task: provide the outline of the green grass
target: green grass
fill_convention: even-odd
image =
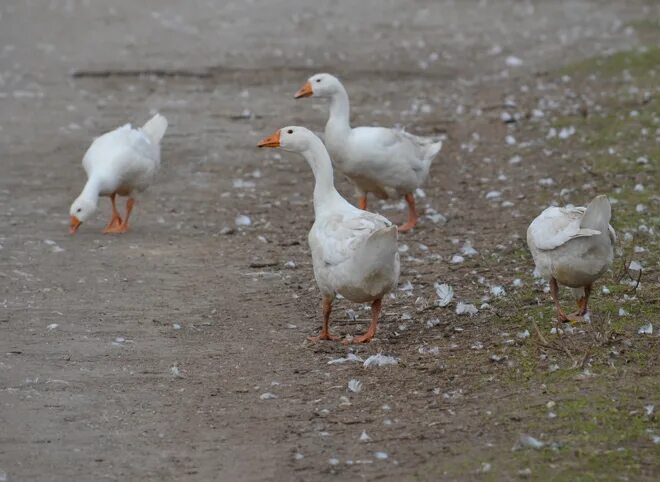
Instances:
[[[654,403],[660,411],[660,351],[657,334],[660,317],[660,248],[657,234],[653,236],[638,230],[642,223],[660,233],[658,186],[660,155],[656,132],[660,127],[660,102],[658,98],[660,46],[589,59],[565,67],[551,74],[558,80],[568,74],[568,87],[599,105],[584,116],[579,113],[550,120],[553,127],[575,126],[577,133],[568,139],[547,141],[554,151],[571,156],[579,167],[563,184],[574,189],[572,202],[582,202],[581,186],[588,181],[614,199],[612,224],[620,236],[613,270],[596,283],[590,302],[592,323],[576,325],[576,333],[562,338],[549,334],[556,316],[550,298],[527,272],[519,274],[524,286],[509,290],[507,296],[490,301],[498,315],[489,321],[512,338],[526,328],[532,336],[508,346],[498,348],[510,362],[490,366],[486,383],[496,384],[502,392],[514,394],[508,399],[491,402],[493,416],[483,418],[482,423],[498,425],[493,445],[458,443],[451,450],[464,456],[440,465],[432,459],[419,467],[414,480],[521,480],[520,470],[531,469],[530,480],[585,481],[618,480],[656,480],[659,469],[660,445],[652,443],[651,435],[660,435],[659,415],[647,416],[643,406]],[[644,266],[640,290],[620,281],[624,262],[634,259]],[[529,434],[547,443],[543,449],[510,450],[521,433]],[[532,259],[523,241],[507,256],[507,261],[520,266],[532,266]],[[633,25],[637,32],[660,34],[660,23],[644,20]],[[563,309],[572,311],[575,305],[570,290],[560,290]],[[638,328],[652,320],[656,333],[652,336],[638,335]],[[489,268],[495,269],[501,254],[481,261]],[[547,125],[530,127],[537,138],[545,136]],[[490,472],[478,472],[483,462],[493,464]],[[536,334],[534,324],[542,331],[543,341]],[[644,213],[636,210],[640,203],[648,208]],[[642,253],[634,252],[635,245],[647,249]],[[545,404],[550,400],[557,403],[551,410]],[[636,162],[640,156],[649,160],[646,164]],[[608,294],[601,292],[603,285],[610,289]],[[624,240],[626,231],[634,238]],[[556,418],[547,417],[552,409]],[[634,189],[640,183],[645,190]],[[620,308],[628,314],[619,316]]]
[[[624,76],[630,76],[635,80],[638,87],[655,86],[651,82],[658,77],[658,69],[660,65],[660,46],[656,45],[637,50],[618,52],[608,56],[591,58],[580,62],[575,63],[560,69],[559,74],[580,77],[596,75],[600,80],[608,82],[619,82],[624,80]]]
[[[527,327],[532,336],[507,350],[512,367],[500,366],[496,382],[509,389],[521,391],[520,399],[509,401],[494,422],[510,430],[510,441],[524,432],[550,443],[540,450],[528,449],[511,452],[510,446],[500,447],[491,459],[492,471],[478,476],[482,480],[518,479],[518,471],[530,467],[532,480],[557,480],[576,481],[653,479],[659,469],[660,447],[651,441],[651,434],[660,435],[657,415],[646,416],[643,406],[660,402],[660,350],[657,336],[643,336],[636,332],[642,324],[652,320],[657,331],[660,318],[660,248],[657,238],[637,229],[643,224],[660,234],[657,180],[660,176],[660,148],[656,141],[656,130],[660,129],[660,103],[657,98],[659,84],[660,46],[586,60],[560,69],[555,76],[571,76],[575,92],[584,88],[587,94],[597,99],[598,111],[552,119],[552,125],[558,129],[571,125],[576,127],[576,134],[567,140],[550,140],[553,149],[567,153],[588,170],[587,180],[614,199],[612,223],[619,235],[618,254],[612,272],[598,282],[591,299],[592,323],[575,327],[583,332],[561,339],[548,334],[556,314],[549,298],[528,274],[521,276],[525,285],[492,302],[498,313],[506,314],[497,319],[498,328],[513,334]],[[624,261],[640,261],[644,267],[640,290],[619,281]],[[460,478],[477,470],[478,463],[442,468],[451,478]],[[524,246],[506,255],[523,265],[531,263],[531,257]],[[634,28],[660,32],[658,21],[643,21]],[[562,289],[562,306],[572,311],[574,301],[569,291]],[[547,400],[556,400],[556,418],[548,419]],[[483,449],[464,447],[475,461],[482,455]],[[536,335],[532,321],[536,323],[551,347],[547,347]],[[578,192],[586,177],[578,172],[573,183]],[[439,475],[430,463],[423,473]],[[510,421],[512,412],[520,416],[521,422]],[[643,246],[647,251],[635,254],[634,246]],[[533,397],[532,393],[545,402],[530,404]],[[639,203],[648,207],[644,213],[636,211]],[[568,347],[572,357],[561,350],[561,343]],[[645,165],[635,161],[642,156],[649,160]],[[624,240],[624,232],[632,233],[633,239]],[[609,294],[601,293],[602,286],[608,286]],[[643,191],[635,190],[637,183],[645,186]],[[549,371],[551,364],[558,364],[558,369]],[[628,315],[620,316],[619,309],[624,309]],[[583,376],[586,367],[591,376]]]

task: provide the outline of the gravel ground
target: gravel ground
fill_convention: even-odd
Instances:
[[[644,40],[630,22],[659,17],[657,2],[403,1],[173,1],[28,0],[3,2],[0,11],[0,480],[396,480],[517,479],[528,466],[503,463],[521,432],[535,425],[529,416],[516,419],[513,407],[540,406],[547,400],[542,389],[499,383],[498,365],[491,355],[502,333],[492,325],[508,315],[483,309],[473,318],[433,306],[435,280],[452,284],[456,299],[481,305],[483,275],[492,286],[530,275],[529,258],[493,262],[487,253],[519,250],[526,225],[562,186],[544,189],[539,178],[560,179],[572,162],[565,156],[550,160],[526,129],[515,131],[499,118],[517,92],[519,105],[534,106],[541,96],[564,98],[560,89],[538,90],[545,76],[564,65],[601,54],[638,47]],[[285,124],[301,124],[320,131],[328,111],[323,102],[291,99],[307,76],[327,70],[343,78],[352,100],[354,124],[403,125],[413,132],[447,137],[420,204],[425,215],[419,228],[402,237],[402,288],[386,304],[378,339],[353,351],[363,358],[379,353],[400,358],[397,366],[365,368],[359,363],[327,364],[348,352],[342,345],[305,343],[321,323],[306,237],[313,220],[311,172],[298,157],[256,150],[256,141]],[[137,203],[130,232],[122,236],[101,235],[110,211],[108,200],[101,200],[99,213],[72,238],[67,232],[69,206],[85,183],[80,161],[92,138],[125,122],[142,123],[157,109],[171,121],[163,146],[163,168],[155,185]],[[338,334],[362,332],[370,314],[361,307],[339,301],[333,326]],[[406,207],[394,200],[371,204],[394,221],[403,221]],[[468,239],[480,253],[461,265],[448,262]],[[523,169],[506,162],[532,146]],[[363,382],[359,394],[346,389],[351,378]],[[657,464],[636,473],[652,481]],[[352,188],[342,179],[337,186],[352,201]],[[249,216],[251,226],[235,226],[238,215]],[[354,310],[359,322],[349,322],[348,309]],[[598,191],[592,186],[576,202]],[[584,181],[578,178],[569,181],[575,189]]]

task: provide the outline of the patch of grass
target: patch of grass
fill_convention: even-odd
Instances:
[[[579,94],[585,88],[600,108],[583,116],[565,116],[552,120],[555,129],[574,125],[577,133],[568,139],[550,141],[552,148],[577,160],[575,181],[595,184],[599,192],[607,192],[613,200],[613,225],[619,236],[618,252],[612,272],[597,283],[591,297],[592,323],[576,325],[573,335],[562,337],[548,334],[556,315],[550,297],[527,276],[524,287],[509,292],[506,297],[491,302],[501,316],[497,325],[513,334],[527,327],[532,336],[508,348],[509,366],[500,365],[496,381],[510,390],[533,394],[543,387],[545,400],[556,400],[557,406],[549,410],[544,403],[530,404],[530,395],[521,396],[520,402],[510,401],[496,421],[498,425],[510,427],[510,441],[524,431],[548,443],[543,449],[509,452],[510,446],[499,449],[500,456],[493,459],[493,472],[479,476],[484,480],[514,479],[520,470],[530,468],[534,480],[571,480],[652,479],[660,456],[660,447],[650,440],[651,434],[660,434],[657,417],[645,414],[644,404],[655,403],[660,390],[660,381],[656,375],[660,359],[657,336],[638,335],[637,331],[642,324],[660,319],[659,267],[660,251],[656,233],[660,232],[657,187],[660,165],[660,148],[655,140],[660,126],[660,103],[655,95],[660,63],[660,46],[591,59],[561,69],[557,74],[573,77],[573,89]],[[640,289],[634,290],[626,276],[622,279],[624,261],[639,261],[644,268]],[[572,310],[574,302],[569,290],[561,289],[562,305],[566,311]],[[529,255],[523,247],[507,255],[519,262],[528,262]],[[459,478],[469,473],[463,467],[445,468],[449,475]],[[532,321],[538,325],[544,339],[537,337]],[[574,188],[576,198],[581,189],[580,184],[566,186]],[[658,28],[655,21],[643,28]],[[557,415],[551,419],[547,415],[551,410]],[[609,293],[602,293],[602,286],[607,286]],[[511,421],[512,412],[520,422]]]
[[[595,75],[606,81],[623,81],[624,77],[631,76],[644,85],[653,86],[652,81],[658,78],[658,69],[660,65],[660,46],[652,46],[636,50],[619,52],[606,56],[587,59],[567,66],[559,70],[559,74],[580,77]]]
[[[660,21],[654,18],[646,18],[633,21],[628,23],[627,26],[633,28],[637,34],[645,43],[650,44],[657,43],[660,36]]]

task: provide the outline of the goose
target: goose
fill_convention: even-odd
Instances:
[[[315,220],[307,238],[311,252],[314,275],[322,296],[323,323],[320,335],[308,338],[312,341],[339,339],[329,333],[329,322],[333,301],[338,294],[355,303],[371,303],[371,322],[365,334],[352,338],[351,343],[367,343],[375,336],[384,296],[398,285],[400,263],[397,242],[398,234],[396,226],[383,216],[358,209],[343,198],[335,188],[331,161],[328,152],[320,139],[305,127],[291,126],[280,129],[260,142],[257,147],[279,148],[302,155],[311,167],[315,178],[313,197]]]
[[[95,139],[83,157],[82,164],[86,172],[88,179],[81,193],[70,207],[70,233],[75,234],[82,223],[89,219],[97,209],[99,196],[109,196],[112,204],[112,218],[102,233],[125,233],[128,229],[128,220],[135,203],[135,193],[144,191],[151,183],[160,166],[160,144],[168,125],[166,118],[160,114],[156,114],[140,128],[133,128],[130,124],[126,124]],[[123,220],[116,208],[115,199],[117,195],[129,197],[126,204],[126,215]]]
[[[603,275],[612,264],[616,239],[616,233],[609,223],[611,218],[611,206],[606,195],[599,195],[592,200],[587,207],[549,207],[533,220],[527,231],[527,242],[535,263],[537,271],[549,282],[551,295],[557,311],[558,322],[580,321],[588,310],[587,306],[593,283]],[[567,316],[562,310],[558,298],[559,284],[573,288],[577,300],[578,310],[574,313]]]
[[[378,127],[351,127],[349,98],[346,89],[336,77],[327,73],[321,73],[311,76],[303,86],[293,95],[297,99],[313,96],[330,99],[330,113],[325,128],[324,141],[337,168],[345,174],[355,185],[358,196],[358,207],[367,210],[367,194],[371,192],[381,199],[389,198],[387,189],[393,190],[400,196],[404,197],[408,206],[408,218],[406,223],[398,228],[400,232],[405,232],[416,226],[418,218],[415,202],[414,192],[427,179],[432,161],[442,148],[442,142],[410,134],[401,129]]]

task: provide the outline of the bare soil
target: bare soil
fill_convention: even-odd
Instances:
[[[3,1],[0,12],[0,481],[55,480],[514,480],[519,478],[580,480],[657,480],[659,451],[651,436],[660,435],[654,415],[645,415],[645,406],[658,402],[657,337],[637,337],[637,328],[653,318],[642,307],[618,336],[595,324],[572,342],[553,337],[549,298],[534,281],[523,238],[529,221],[568,187],[575,204],[620,185],[620,179],[595,180],[577,168],[571,145],[546,142],[546,123],[533,121],[541,99],[547,99],[544,116],[578,116],[582,83],[561,74],[561,67],[610,52],[658,43],[657,31],[638,28],[635,23],[660,16],[657,2],[387,1],[128,1]],[[327,364],[348,353],[341,344],[305,342],[320,327],[320,307],[305,236],[313,221],[311,172],[301,158],[255,149],[256,141],[283,125],[300,124],[321,131],[328,108],[316,100],[294,101],[291,95],[317,70],[341,75],[351,96],[353,124],[403,125],[412,132],[447,137],[419,203],[424,214],[443,213],[446,224],[424,216],[418,228],[402,237],[402,288],[386,301],[377,340],[349,350],[364,358],[377,353],[398,357],[398,366],[364,368],[361,363]],[[80,160],[93,137],[126,122],[141,123],[156,109],[171,121],[163,146],[163,167],[157,183],[137,203],[129,234],[109,237],[99,233],[109,218],[109,201],[101,199],[99,213],[73,237],[67,234],[68,207],[85,183]],[[332,330],[340,335],[361,333],[367,326],[369,310],[340,300],[334,307]],[[657,263],[647,278],[634,306],[657,306]],[[399,223],[406,209],[398,200],[373,202],[373,208]],[[436,307],[435,281],[451,284],[455,301],[447,308]],[[511,451],[522,433],[543,441],[545,448]],[[450,261],[468,239],[480,254],[454,265]],[[484,307],[472,317],[454,313],[458,300]],[[352,201],[353,188],[338,178],[338,188]],[[614,89],[607,81],[594,81],[591,91]],[[504,123],[502,112],[522,113],[516,122]],[[362,392],[348,392],[350,379],[362,381]],[[508,295],[497,300],[490,286],[503,286]],[[251,226],[235,226],[238,215],[249,216]],[[577,418],[595,423],[593,431],[578,425]],[[648,192],[656,171],[644,171]],[[606,355],[592,363],[598,349]]]

